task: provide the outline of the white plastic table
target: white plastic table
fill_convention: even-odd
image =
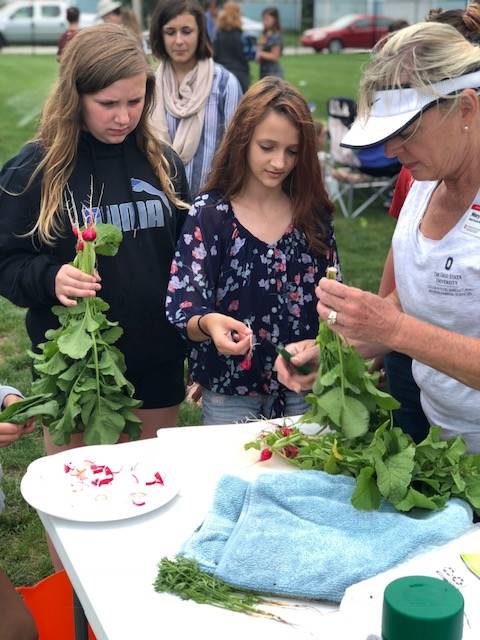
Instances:
[[[58,553],[93,630],[98,640],[187,640],[193,636],[210,640],[252,640],[270,638],[277,640],[304,638],[328,640],[366,640],[364,629],[359,631],[350,615],[340,612],[335,605],[324,603],[291,611],[288,618],[296,624],[288,625],[179,599],[173,595],[156,593],[153,587],[158,563],[163,556],[174,557],[182,544],[202,521],[210,505],[216,483],[223,473],[233,473],[251,480],[261,472],[295,469],[275,457],[265,463],[258,463],[258,450],[245,451],[243,445],[258,434],[265,423],[253,423],[245,425],[230,425],[160,429],[158,438],[116,445],[130,450],[139,461],[144,453],[151,457],[155,449],[169,456],[174,463],[174,472],[181,488],[177,497],[163,507],[141,516],[115,522],[89,523],[65,520],[39,511],[40,518]],[[379,620],[372,621],[372,630],[379,627]]]

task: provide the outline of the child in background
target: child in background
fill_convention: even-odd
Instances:
[[[79,29],[80,11],[78,7],[72,6],[67,8],[66,13],[66,19],[69,24],[68,29],[64,32],[60,38],[58,43],[58,47],[56,56],[58,62],[65,47],[71,39],[75,36]]]
[[[315,284],[329,266],[339,266],[332,224],[332,207],[325,190],[316,156],[316,137],[312,118],[305,100],[294,87],[279,78],[267,77],[253,85],[242,98],[216,156],[211,177],[190,211],[177,246],[166,301],[168,318],[191,342],[189,361],[192,379],[203,387],[203,424],[223,424],[255,418],[301,414],[307,409],[304,397],[289,391],[278,382],[273,366],[276,356],[276,347],[289,342],[316,337],[319,320],[315,308]]]
[[[264,28],[262,34],[258,40],[257,47],[256,59],[259,65],[259,79],[268,76],[274,76],[283,77],[283,69],[279,62],[283,49],[283,43],[279,12],[277,8],[273,7],[267,7],[262,12],[262,19]]]
[[[33,619],[28,610],[24,605],[20,596],[4,572],[0,568],[0,639],[5,640],[34,640],[38,637]],[[33,432],[34,427],[34,419],[23,425],[17,425],[0,421],[0,448],[9,446],[24,434]],[[16,388],[0,385],[0,412],[23,397]],[[0,513],[4,510],[4,496],[0,489]],[[0,465],[0,480],[2,476],[2,470]]]

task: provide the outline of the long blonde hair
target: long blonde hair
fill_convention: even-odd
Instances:
[[[423,22],[405,28],[393,33],[388,37],[380,41],[375,47],[371,61],[365,69],[359,88],[359,115],[362,119],[367,116],[373,103],[375,91],[398,88],[407,85],[417,88],[430,88],[432,83],[449,78],[455,78],[480,68],[480,48],[469,42],[451,25],[432,22]]]
[[[82,128],[81,96],[96,93],[116,82],[142,73],[146,74],[146,92],[144,109],[135,133],[138,147],[144,153],[158,178],[167,197],[178,206],[187,206],[177,198],[170,177],[170,168],[162,150],[162,145],[155,137],[148,122],[154,106],[155,80],[153,73],[135,35],[122,26],[104,23],[100,25],[82,29],[69,44],[62,57],[58,79],[44,106],[40,125],[33,141],[40,145],[44,155],[42,160],[35,170],[27,186],[31,185],[36,176],[42,171],[42,183],[39,216],[32,233],[36,232],[43,242],[52,245],[55,235],[61,232],[62,199],[66,185],[74,169],[80,132]]]

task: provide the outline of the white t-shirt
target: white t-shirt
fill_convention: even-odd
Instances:
[[[480,191],[476,196],[475,200],[456,225],[440,240],[432,240],[424,237],[419,229],[420,223],[437,182],[414,182],[405,201],[392,241],[397,292],[403,308],[406,313],[427,322],[463,335],[480,337]],[[412,367],[413,375],[421,391],[421,400],[424,411],[431,424],[443,427],[443,437],[452,437],[460,434],[465,438],[470,452],[480,452],[480,391],[475,390],[428,366],[414,360]]]

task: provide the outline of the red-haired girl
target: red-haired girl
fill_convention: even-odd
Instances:
[[[240,103],[217,154],[209,181],[192,206],[176,249],[166,301],[168,319],[191,341],[189,360],[191,377],[203,387],[203,420],[205,424],[238,422],[253,417],[300,414],[306,410],[304,397],[289,391],[278,382],[273,366],[278,345],[315,337],[319,328],[315,305],[315,284],[329,266],[338,266],[336,245],[332,225],[332,207],[325,190],[317,157],[314,124],[304,99],[294,87],[280,78],[268,77],[251,86]]]

